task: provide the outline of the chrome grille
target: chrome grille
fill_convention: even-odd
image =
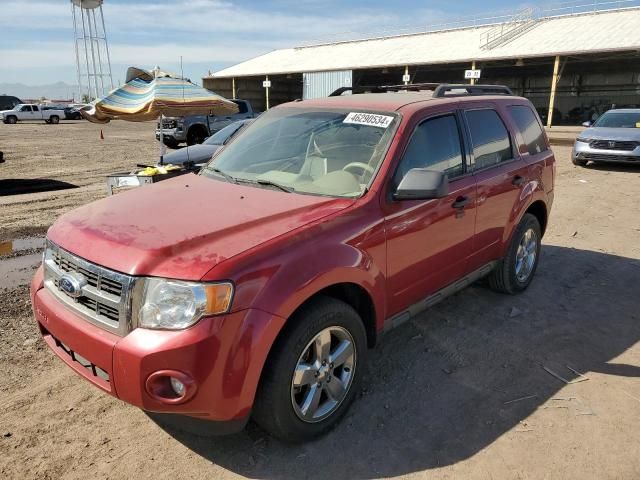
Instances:
[[[54,250],[52,256],[53,260],[60,270],[67,272],[75,271],[80,273],[87,279],[87,283],[100,291],[103,291],[114,295],[120,297],[122,293],[122,283],[115,280],[112,280],[107,277],[101,276],[97,273],[81,266],[71,258],[62,255],[59,250]]]
[[[640,162],[640,157],[634,156],[615,154],[600,154],[587,152],[583,152],[577,155],[578,159],[590,161],[621,162]]]
[[[130,330],[131,320],[131,292],[134,285],[134,277],[110,270],[87,261],[68,252],[48,240],[44,258],[45,274],[45,285],[49,290],[53,294],[70,308],[92,323],[96,325],[119,335],[126,335]],[[81,274],[86,280],[79,297],[73,298],[59,289],[59,281],[61,276],[70,272],[76,272]]]
[[[640,145],[637,141],[623,141],[595,140],[590,143],[590,147],[594,149],[610,150],[623,151],[632,151]]]

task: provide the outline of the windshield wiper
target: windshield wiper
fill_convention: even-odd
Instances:
[[[259,179],[254,182],[260,185],[273,186],[280,189],[281,190],[288,193],[293,193],[294,189],[266,179]]]
[[[220,175],[225,178],[228,182],[232,183],[237,184],[237,182],[236,178],[223,171],[216,167],[206,167],[205,170],[209,170]]]

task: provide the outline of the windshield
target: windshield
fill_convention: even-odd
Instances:
[[[265,188],[278,188],[285,191],[343,197],[357,197],[363,194],[373,179],[397,126],[399,116],[394,113],[378,113],[323,109],[309,110],[287,107],[274,109],[262,115],[244,131],[237,141],[232,142],[216,156],[202,171],[201,175],[259,185]]]
[[[640,112],[613,112],[611,111],[604,114],[595,122],[594,127],[619,128],[640,128]]]
[[[246,122],[235,122],[223,128],[211,136],[206,140],[203,143],[207,145],[222,145],[231,137],[242,127],[244,126]]]

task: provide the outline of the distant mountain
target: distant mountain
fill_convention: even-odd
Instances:
[[[70,99],[77,96],[78,88],[76,85],[71,85],[64,82],[57,82],[52,84],[34,86],[17,83],[0,83],[0,95],[3,94],[15,96],[21,99],[38,99],[42,97],[49,99]]]

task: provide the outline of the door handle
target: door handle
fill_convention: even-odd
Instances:
[[[525,181],[526,179],[523,177],[519,175],[517,175],[513,178],[512,183],[514,186],[518,186],[522,185]]]
[[[455,200],[457,201],[453,202],[452,207],[456,209],[464,209],[465,206],[469,203],[470,199],[466,196],[460,196]]]

